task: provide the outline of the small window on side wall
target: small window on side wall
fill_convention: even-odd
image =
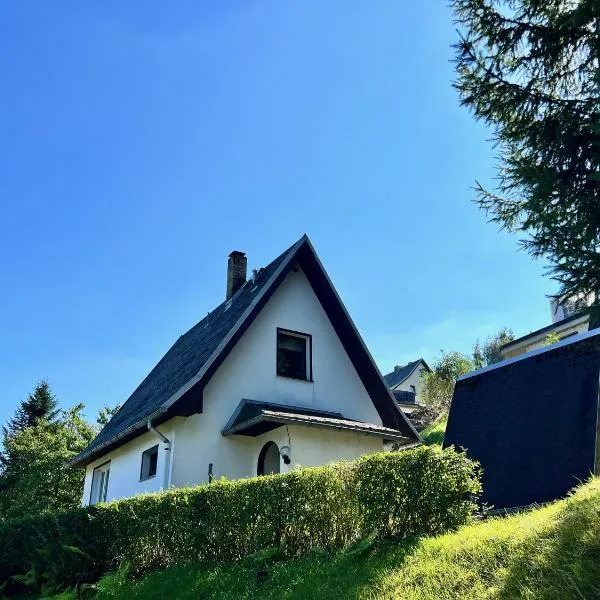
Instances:
[[[142,453],[142,458],[140,480],[142,481],[150,478],[156,475],[157,470],[158,454],[158,445],[156,445],[151,448],[147,450]]]
[[[312,381],[312,340],[311,335],[277,328],[277,375],[298,379]]]
[[[414,385],[410,385],[410,391],[415,394],[416,394],[416,387]]]

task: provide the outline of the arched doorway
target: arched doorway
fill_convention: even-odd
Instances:
[[[263,475],[276,474],[280,473],[280,455],[278,446],[273,442],[270,441],[265,444],[261,450],[258,458],[257,475]]]

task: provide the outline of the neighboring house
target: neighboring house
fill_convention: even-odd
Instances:
[[[502,357],[506,359],[546,346],[548,335],[555,335],[561,340],[566,339],[579,333],[585,332],[592,328],[590,324],[590,314],[584,310],[595,300],[595,295],[591,295],[577,300],[564,300],[560,301],[553,297],[550,301],[552,324],[504,344],[500,349]]]
[[[392,391],[397,401],[404,412],[409,414],[419,407],[418,401],[420,397],[422,384],[421,380],[423,373],[432,371],[424,359],[421,358],[402,366],[395,366],[393,371],[384,376],[384,379]]]
[[[71,461],[70,466],[86,469],[83,505],[176,486],[193,485],[218,477],[239,478],[286,471],[296,465],[306,466],[319,465],[383,450],[384,442],[404,446],[421,440],[399,408],[321,264],[306,235],[266,267],[258,271],[246,282],[246,255],[236,251],[229,255],[226,300],[195,326],[179,338],[89,446]]]
[[[565,340],[461,376],[456,385],[445,434],[444,446],[464,447],[470,457],[480,462],[483,468],[483,500],[499,508],[521,506],[533,503],[550,501],[563,496],[577,483],[600,471],[599,422],[600,328],[579,334]]]

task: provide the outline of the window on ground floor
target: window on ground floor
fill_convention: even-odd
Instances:
[[[92,479],[90,498],[90,504],[92,505],[106,501],[110,469],[110,461],[105,463],[94,468]]]

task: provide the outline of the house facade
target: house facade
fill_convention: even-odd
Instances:
[[[279,257],[246,281],[246,256],[238,251],[230,254],[226,300],[203,320],[179,338],[92,443],[70,463],[73,468],[86,468],[83,505],[176,487],[200,484],[222,476],[232,479],[286,471],[297,466],[315,466],[382,450],[386,441],[402,446],[417,443],[420,438],[398,407],[325,272],[306,235]]]
[[[430,368],[424,359],[420,358],[405,365],[399,365],[395,366],[393,371],[385,375],[384,379],[392,391],[397,401],[404,412],[409,414],[419,407],[419,402],[422,386],[422,377],[424,373],[431,372]]]
[[[556,337],[560,341],[590,330],[590,315],[585,309],[595,301],[595,295],[588,295],[582,298],[572,299],[564,299],[550,298],[550,307],[552,323],[547,326],[529,333],[503,345],[501,349],[501,356],[505,359],[512,358],[543,347],[547,345],[548,336]]]

